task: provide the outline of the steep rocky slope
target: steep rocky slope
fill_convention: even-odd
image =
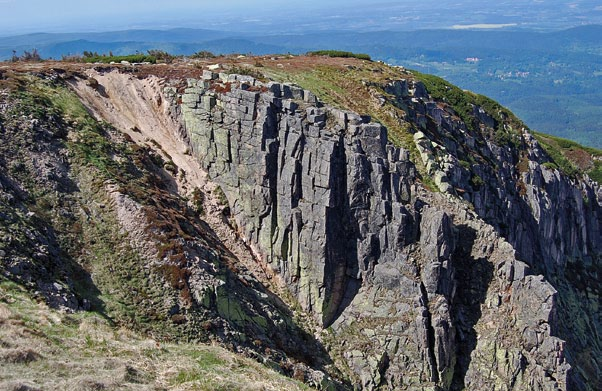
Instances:
[[[236,243],[224,244],[216,232],[199,215],[212,215],[207,221],[223,218],[224,202],[196,187],[198,178],[185,179],[184,163],[179,168],[152,138],[138,144],[106,122],[98,122],[90,116],[58,72],[49,71],[35,76],[19,74],[9,76],[2,104],[1,234],[2,278],[12,280],[29,289],[35,298],[63,311],[96,311],[109,318],[113,324],[144,333],[159,341],[219,342],[238,352],[271,365],[290,376],[307,377],[308,384],[319,384],[325,377],[319,369],[328,364],[329,359],[318,341],[299,326],[303,318],[296,319],[288,306],[253,275],[266,280],[265,273],[252,273],[230,249],[237,252]],[[2,338],[8,350],[12,345],[11,340]],[[229,225],[222,223],[218,230],[227,230]],[[188,187],[191,194],[179,192]],[[37,384],[45,389],[52,385]]]
[[[217,72],[185,65],[44,70],[38,75],[5,75],[2,120],[3,145],[3,247],[3,275],[33,289],[52,306],[70,310],[93,310],[159,338],[200,341],[215,340],[319,388],[438,390],[482,389],[503,390],[600,389],[600,267],[602,215],[600,187],[587,176],[597,176],[601,153],[577,148],[560,152],[546,136],[532,135],[513,115],[486,98],[463,92],[435,78],[356,59],[286,57],[255,59],[254,65],[226,58]]]

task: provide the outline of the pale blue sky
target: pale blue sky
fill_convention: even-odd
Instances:
[[[306,9],[317,4],[335,5],[355,2],[339,0],[329,1],[305,0],[301,3],[278,0],[175,0],[171,1],[161,0],[102,0],[98,1],[74,0],[0,0],[0,32],[23,30],[34,31],[62,30],[66,31],[83,30],[105,30],[117,27],[124,28],[136,27],[164,20],[168,23],[172,23],[178,19],[193,20],[208,20],[215,19],[225,13],[240,15],[262,13],[270,13],[281,10],[289,10],[294,7]]]
[[[563,28],[578,24],[602,23],[602,0],[378,0],[374,1],[358,0],[304,0],[298,1],[276,0],[171,0],[0,0],[0,36],[33,32],[62,32],[105,31],[121,29],[145,28],[162,29],[184,27],[247,31],[261,29],[265,32],[286,32],[292,28],[323,29],[329,28],[356,29],[398,28],[403,29],[430,28],[446,28],[458,23],[517,23],[522,27],[545,27],[560,23]]]

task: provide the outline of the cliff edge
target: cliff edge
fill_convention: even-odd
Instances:
[[[58,233],[44,261],[13,244],[3,247],[3,275],[40,291],[50,305],[74,311],[93,309],[166,339],[220,342],[237,351],[278,367],[281,372],[321,389],[490,390],[594,390],[599,388],[600,324],[599,311],[602,210],[602,193],[597,181],[601,153],[532,132],[513,115],[487,98],[460,90],[439,79],[369,61],[312,57],[268,57],[256,59],[221,59],[219,64],[198,63],[193,66],[88,67],[70,71],[52,69],[20,80],[46,97],[44,113],[30,112],[26,123],[7,112],[25,99],[7,89],[2,120],[4,132],[28,126],[34,138],[17,147],[30,152],[22,165],[30,170],[59,167],[31,184],[18,174],[14,148],[3,155],[10,168],[1,183],[10,196],[6,212],[26,217],[21,229],[34,246]],[[84,296],[91,288],[112,293],[116,285],[135,287],[135,294],[118,294],[125,309]],[[26,213],[41,187],[52,216],[42,216],[46,228],[28,229],[36,217]],[[85,286],[77,285],[61,251],[76,265],[85,265]],[[67,208],[83,230],[73,238],[59,212]],[[39,129],[50,129],[51,148],[40,149]],[[113,270],[128,259],[123,276]],[[104,249],[107,244],[122,251],[112,255]],[[81,250],[96,248],[93,258]],[[47,273],[48,265],[63,272]],[[41,155],[47,163],[38,168]],[[59,278],[61,289],[51,284]]]

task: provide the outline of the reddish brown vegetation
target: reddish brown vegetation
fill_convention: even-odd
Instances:
[[[591,154],[586,151],[582,149],[572,149],[565,152],[565,156],[574,164],[581,170],[588,170],[592,168],[594,164]]]

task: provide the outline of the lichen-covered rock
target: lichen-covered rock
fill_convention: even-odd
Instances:
[[[167,338],[202,340],[213,339],[319,389],[414,390],[600,390],[600,263],[602,244],[602,189],[582,172],[557,169],[541,136],[532,136],[510,113],[487,99],[447,87],[430,91],[433,81],[402,71],[398,80],[390,68],[371,62],[376,79],[361,81],[375,118],[389,125],[403,149],[389,142],[387,128],[365,115],[324,105],[312,92],[292,83],[263,82],[250,76],[214,72],[223,66],[190,70],[200,77],[177,81],[96,68],[64,81],[51,69],[22,81],[23,94],[0,93],[0,234],[0,272],[55,307],[68,311],[103,307],[97,288],[107,294],[107,311],[119,321]],[[66,87],[71,86],[89,110],[84,110]],[[28,97],[27,83],[38,83],[34,95]],[[24,116],[14,108],[18,102],[27,105]]]
[[[543,278],[530,275],[530,268],[519,260],[512,244],[507,243],[486,220],[492,222],[479,196],[491,197],[487,191],[476,191],[477,181],[465,198],[472,201],[477,213],[471,212],[461,200],[430,193],[415,185],[416,170],[407,153],[389,144],[384,126],[364,121],[358,115],[303,100],[309,94],[292,86],[270,82],[264,92],[247,91],[232,84],[231,92],[214,94],[211,89],[184,95],[186,102],[201,102],[204,95],[215,94],[216,105],[182,106],[185,125],[195,156],[224,190],[242,235],[267,264],[284,279],[302,307],[333,332],[329,350],[363,389],[477,389],[518,390],[527,388],[547,390],[566,389],[570,367],[565,358],[565,342],[554,336],[558,326],[554,288]],[[433,143],[425,133],[418,132],[413,136],[424,163],[442,192],[455,194],[454,188],[470,188],[455,153],[462,147],[453,143]],[[413,113],[426,113],[440,125],[467,133],[467,129],[452,114],[436,105],[421,103],[430,99],[422,83],[402,81],[390,84],[388,92],[397,95],[398,104],[418,108]],[[479,110],[475,111],[487,127],[494,121]],[[475,169],[488,181],[486,169]]]
[[[602,206],[599,195],[601,186],[585,177],[570,177],[547,164],[551,159],[535,138],[525,129],[512,129],[516,124],[508,120],[509,113],[488,111],[475,104],[469,118],[472,123],[464,122],[451,105],[435,100],[426,93],[419,97],[396,94],[398,105],[405,108],[408,115],[407,121],[416,125],[419,130],[413,136],[425,167],[440,191],[453,195],[460,195],[472,204],[476,213],[487,222],[516,249],[518,257],[543,276],[558,292],[559,299],[554,304],[560,320],[554,334],[566,340],[575,368],[569,374],[569,379],[575,389],[596,389],[602,386],[599,380],[600,367],[598,361],[591,358],[592,348],[598,356],[602,350],[598,337],[602,329],[599,314],[600,281]]]

